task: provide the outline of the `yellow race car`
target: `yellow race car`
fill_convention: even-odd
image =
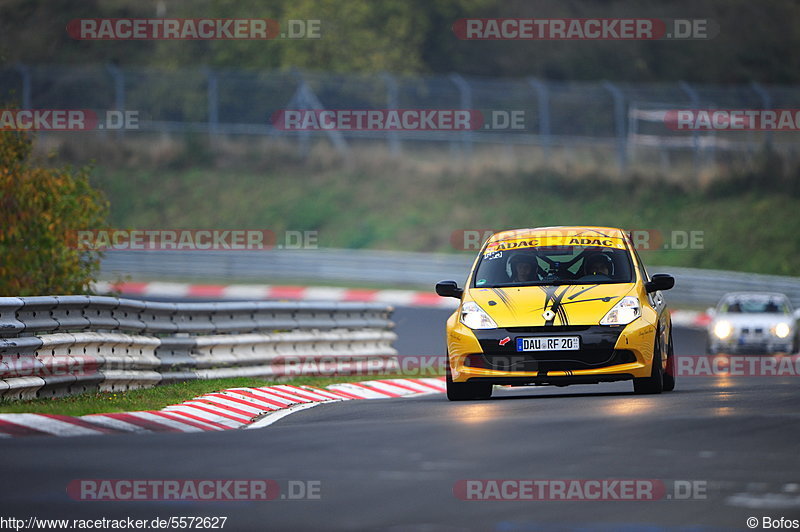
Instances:
[[[458,298],[462,302],[446,323],[447,357],[447,395],[450,400],[486,399],[491,396],[493,385],[567,385],[632,380],[635,393],[658,393],[675,389],[675,375],[670,316],[661,292],[674,287],[674,277],[664,274],[648,275],[628,235],[620,229],[599,227],[547,227],[506,231],[495,234],[484,243],[463,289],[454,281],[443,281],[436,284],[437,295]]]

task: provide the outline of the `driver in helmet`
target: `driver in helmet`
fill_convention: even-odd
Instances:
[[[539,279],[537,272],[538,266],[537,260],[535,256],[527,254],[522,254],[518,253],[511,257],[509,261],[511,272],[511,278],[512,282],[523,282],[538,281]]]
[[[599,275],[609,277],[613,274],[613,260],[607,254],[597,253],[587,258],[584,264],[584,275]]]

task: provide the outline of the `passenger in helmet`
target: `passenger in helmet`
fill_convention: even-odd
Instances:
[[[610,277],[613,275],[613,260],[607,254],[598,253],[586,258],[584,262],[584,275],[588,276],[591,275],[595,276],[600,275]]]
[[[537,272],[538,266],[536,257],[532,255],[518,253],[514,255],[509,259],[509,263],[511,271],[511,282],[523,282],[538,281],[539,279]]]

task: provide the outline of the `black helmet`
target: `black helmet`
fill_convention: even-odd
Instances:
[[[593,273],[593,267],[597,264],[602,264],[606,266],[610,276],[614,274],[614,262],[609,255],[602,253],[597,253],[586,258],[584,262],[584,270],[587,275]]]
[[[538,263],[536,255],[534,253],[526,252],[516,252],[508,259],[507,266],[507,274],[511,277],[514,273],[514,267],[519,264],[526,263],[532,265],[534,273],[538,267]]]

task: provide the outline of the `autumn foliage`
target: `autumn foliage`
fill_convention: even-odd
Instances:
[[[69,239],[75,229],[94,229],[104,224],[108,208],[107,202],[100,192],[90,187],[87,168],[46,168],[37,166],[30,161],[33,140],[29,134],[11,131],[0,131],[0,296],[58,295],[88,293],[90,284],[99,268],[99,254],[77,250]]]

